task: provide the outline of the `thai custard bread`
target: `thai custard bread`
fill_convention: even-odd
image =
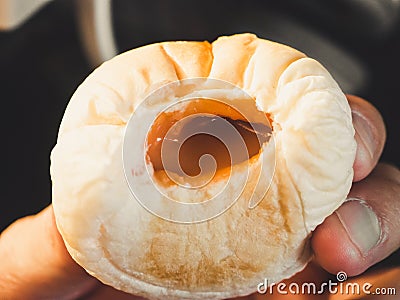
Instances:
[[[57,141],[51,155],[51,176],[53,184],[53,204],[58,228],[72,257],[91,274],[104,283],[124,291],[152,299],[216,299],[247,295],[256,291],[258,284],[266,278],[272,283],[289,277],[303,269],[312,257],[309,242],[311,231],[342,204],[351,187],[356,146],[350,110],[346,97],[330,74],[320,63],[287,46],[258,38],[250,33],[218,38],[215,42],[167,42],[154,44],[128,51],[102,64],[79,86],[69,103],[61,124]]]

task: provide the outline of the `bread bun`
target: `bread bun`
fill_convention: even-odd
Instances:
[[[342,204],[351,186],[356,146],[349,105],[338,85],[321,64],[290,47],[258,38],[250,33],[218,38],[215,42],[168,42],[149,45],[119,55],[97,68],[79,87],[69,103],[60,127],[57,143],[51,154],[51,174],[53,185],[53,204],[58,228],[72,257],[91,274],[104,283],[123,291],[153,299],[211,299],[241,296],[256,292],[258,284],[267,278],[270,283],[280,281],[302,270],[311,258],[309,240],[312,230]],[[206,185],[195,189],[182,186],[168,179],[168,172],[156,161],[161,153],[151,154],[149,149],[158,141],[166,140],[166,130],[185,117],[189,117],[196,112],[206,119],[212,114],[240,128],[258,123],[265,115],[272,132],[248,158],[217,168],[220,175],[212,177]],[[223,206],[205,207],[204,201],[216,195]],[[168,198],[199,205],[190,207],[170,202]],[[188,96],[192,103],[176,102]],[[163,119],[158,112],[168,106]],[[255,194],[259,198],[249,206]],[[208,103],[217,99],[223,104]],[[167,119],[170,124],[162,130]]]

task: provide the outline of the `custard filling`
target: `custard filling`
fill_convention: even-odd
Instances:
[[[158,115],[148,133],[147,138],[147,162],[152,164],[155,175],[159,178],[165,171],[172,172],[181,177],[187,176],[191,177],[213,173],[214,177],[223,171],[230,170],[231,166],[239,164],[256,156],[260,153],[261,147],[270,139],[271,129],[268,117],[264,112],[258,111],[251,114],[251,121],[233,107],[225,103],[212,100],[192,100],[183,110],[164,112]],[[207,155],[207,159],[201,162]]]

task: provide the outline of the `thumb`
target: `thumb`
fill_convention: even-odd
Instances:
[[[312,245],[316,259],[320,265],[328,271],[335,274],[339,271],[345,271],[348,275],[353,276],[360,274],[373,265],[381,261],[400,247],[400,221],[399,217],[400,207],[399,197],[400,193],[400,172],[396,167],[381,163],[366,179],[354,184],[349,195],[349,201],[345,202],[335,213],[327,218],[314,232],[312,238]]]
[[[6,299],[52,299],[56,297],[60,299],[73,299],[83,295],[93,289],[99,282],[86,273],[80,266],[76,264],[70,256],[57,229],[51,204],[38,214],[20,219],[9,226],[0,236],[0,289]]]

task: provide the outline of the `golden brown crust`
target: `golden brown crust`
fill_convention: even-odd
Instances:
[[[206,42],[168,42],[161,45],[161,47],[170,58],[171,61],[175,68],[178,79],[192,78],[197,77],[208,77],[210,72],[213,60],[212,51],[212,47],[210,43]]]

